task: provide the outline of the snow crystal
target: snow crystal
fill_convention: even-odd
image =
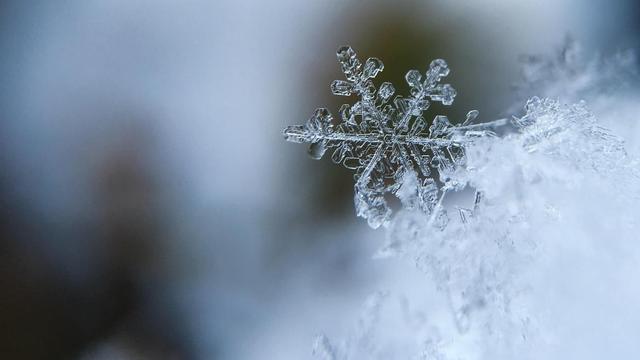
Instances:
[[[557,99],[533,97],[527,101],[522,115],[486,123],[474,123],[479,113],[471,110],[461,124],[453,125],[446,116],[438,115],[428,124],[422,115],[433,101],[451,106],[456,93],[450,85],[440,83],[450,72],[444,60],[434,60],[424,76],[416,70],[407,72],[406,79],[411,88],[410,96],[392,98],[395,88],[386,82],[376,91],[372,80],[384,67],[380,60],[371,57],[362,65],[350,47],[338,50],[338,58],[347,80],[335,80],[331,86],[334,95],[358,95],[356,104],[341,106],[341,120],[336,123],[327,109],[318,109],[305,125],[288,127],[283,133],[288,141],[310,143],[310,155],[317,160],[331,148],[333,161],[355,171],[355,200],[357,214],[367,219],[372,227],[387,226],[387,242],[377,257],[405,257],[427,274],[441,295],[452,324],[433,322],[406,333],[419,339],[422,348],[405,347],[398,350],[397,339],[388,332],[372,340],[378,320],[381,296],[373,296],[356,332],[343,343],[334,347],[324,335],[316,341],[315,353],[328,360],[355,359],[510,359],[577,358],[562,355],[579,353],[570,346],[562,347],[549,341],[564,324],[555,324],[553,317],[536,310],[532,292],[544,295],[550,277],[548,268],[554,251],[562,251],[561,245],[569,236],[569,246],[602,248],[603,242],[627,249],[634,249],[638,223],[636,219],[640,194],[638,162],[628,154],[622,139],[600,125],[585,103],[566,104]],[[549,89],[547,78],[560,77],[571,80],[568,91],[572,95],[605,92],[612,76],[590,77],[592,67],[610,69],[601,62],[581,62],[575,47],[569,44],[556,61],[530,58],[526,74],[530,84]],[[470,189],[475,194],[464,207],[444,203],[448,194],[461,194]],[[394,194],[403,206],[392,219],[384,194]],[[618,61],[611,71],[630,68],[628,61]],[[502,137],[492,131],[499,126],[509,127]],[[428,308],[429,313],[443,312],[443,308]],[[634,258],[628,258],[624,264],[635,264]],[[457,216],[450,216],[446,211],[457,211]]]
[[[372,79],[385,68],[378,58],[368,58],[363,65],[351,47],[341,47],[336,54],[346,80],[335,80],[331,85],[332,94],[343,96],[357,95],[360,99],[353,105],[345,104],[340,109],[341,120],[335,121],[328,109],[318,108],[305,125],[288,126],[284,131],[285,140],[301,143],[310,143],[309,154],[313,159],[320,159],[327,150],[333,149],[332,161],[355,171],[355,205],[357,215],[367,219],[370,226],[374,228],[389,224],[392,212],[384,196],[388,193],[396,195],[406,177],[417,180],[415,206],[432,215],[435,220],[443,220],[446,216],[442,214],[441,201],[445,193],[458,185],[448,179],[448,175],[464,163],[464,147],[478,137],[493,135],[492,128],[505,124],[507,120],[499,120],[488,123],[473,124],[479,114],[476,110],[470,111],[462,124],[452,125],[447,116],[437,115],[429,126],[423,115],[433,101],[451,106],[457,93],[450,84],[441,84],[442,79],[448,75],[450,71],[445,61],[440,59],[432,61],[424,76],[419,70],[411,70],[404,76],[411,89],[410,96],[397,95],[390,101],[395,91],[392,84],[384,82],[377,91]]]

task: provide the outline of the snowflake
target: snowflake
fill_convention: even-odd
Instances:
[[[466,144],[478,137],[495,135],[490,128],[507,123],[504,119],[487,123],[473,124],[479,113],[475,110],[469,112],[463,123],[454,126],[444,115],[435,116],[429,127],[423,115],[433,101],[451,106],[457,93],[450,84],[440,84],[441,80],[448,75],[450,71],[445,61],[440,59],[432,61],[424,76],[417,70],[411,70],[404,76],[411,89],[410,96],[395,96],[392,101],[395,90],[391,83],[384,81],[377,90],[372,80],[385,68],[382,61],[376,58],[368,58],[363,65],[352,48],[347,46],[338,49],[337,56],[346,80],[336,80],[330,85],[334,95],[345,96],[357,95],[359,99],[354,105],[344,104],[340,109],[340,122],[334,125],[334,118],[326,108],[318,108],[305,125],[288,126],[284,131],[285,140],[301,143],[310,143],[309,153],[312,158],[320,159],[328,149],[333,149],[332,161],[355,171],[355,205],[357,215],[366,219],[371,227],[376,228],[389,223],[392,211],[385,198],[385,194],[393,194],[401,198],[405,207],[420,209],[431,216],[432,220],[446,225],[446,215],[441,207],[442,199],[447,192],[461,187],[448,176],[464,165]],[[407,177],[419,181],[410,191],[412,196],[399,196],[398,191]]]
[[[543,96],[528,98],[523,113],[521,105],[510,121],[504,119],[481,124],[472,124],[479,112],[471,111],[464,122],[453,126],[445,116],[437,116],[428,124],[422,115],[433,101],[452,106],[456,91],[440,81],[450,73],[445,61],[434,60],[425,75],[411,69],[405,77],[411,88],[410,96],[395,96],[392,84],[384,83],[376,90],[372,80],[383,68],[382,62],[374,57],[361,64],[350,47],[340,49],[337,56],[347,79],[334,81],[330,87],[335,95],[359,97],[354,105],[342,105],[340,119],[335,121],[327,109],[318,109],[305,125],[288,127],[283,133],[288,141],[310,143],[310,155],[317,160],[331,149],[333,161],[355,170],[355,204],[358,215],[367,218],[371,227],[387,226],[387,243],[375,257],[402,257],[412,262],[432,279],[441,301],[417,301],[425,307],[414,314],[407,312],[399,316],[374,296],[353,330],[343,341],[333,342],[323,335],[315,340],[314,355],[326,360],[361,359],[537,359],[549,354],[575,328],[556,322],[572,299],[557,297],[560,303],[549,307],[549,295],[582,274],[569,271],[561,283],[547,282],[549,275],[555,280],[567,257],[583,257],[587,269],[598,249],[609,255],[611,241],[621,248],[633,245],[637,234],[640,191],[640,162],[626,150],[624,140],[600,123],[585,102],[574,102],[582,97],[620,107],[621,79],[636,81],[634,57],[624,54],[611,59],[585,60],[571,41],[558,56],[551,59],[527,57],[522,89]],[[467,187],[477,191],[472,208],[457,208],[460,216],[448,218],[442,202],[446,194]],[[388,195],[396,196],[403,206],[391,220]],[[498,137],[492,130],[509,122],[510,130]],[[410,281],[406,285],[412,298],[417,284]],[[617,114],[602,112],[606,117],[619,119]],[[455,200],[445,206],[452,210],[459,201]],[[451,319],[440,317],[447,312]]]

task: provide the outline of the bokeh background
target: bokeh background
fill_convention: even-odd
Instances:
[[[334,54],[339,45],[350,44],[364,57],[377,56],[387,65],[379,80],[393,82],[404,93],[403,73],[412,68],[425,69],[432,58],[446,58],[453,71],[449,79],[459,93],[453,108],[434,108],[458,119],[470,109],[478,109],[485,121],[510,114],[515,97],[513,86],[519,79],[519,55],[535,53],[550,54],[557,50],[569,34],[591,52],[604,54],[639,46],[640,8],[636,0],[475,0],[391,1],[77,0],[53,1],[3,0],[0,7],[0,358],[10,359],[310,359],[313,335],[327,330],[339,335],[351,323],[367,294],[395,283],[421,280],[397,263],[370,259],[385,234],[371,230],[353,212],[351,172],[324,161],[311,161],[303,146],[285,143],[280,132],[285,125],[303,123],[317,106],[336,110],[343,100],[331,97],[328,84],[341,76]]]

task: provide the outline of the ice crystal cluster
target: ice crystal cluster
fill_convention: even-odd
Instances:
[[[451,105],[455,93],[450,85],[439,84],[449,71],[442,59],[433,62],[423,78],[415,69],[406,74],[412,96],[397,96],[391,101],[393,87],[385,82],[376,93],[371,80],[383,67],[378,59],[369,59],[362,65],[351,48],[342,48],[337,54],[348,81],[334,81],[332,91],[339,95],[358,94],[359,102],[341,107],[342,120],[336,124],[326,109],[319,109],[305,125],[286,128],[287,140],[311,143],[310,152],[315,159],[331,148],[334,161],[356,170],[356,210],[374,226],[387,225],[387,241],[377,256],[407,258],[431,278],[443,301],[422,310],[429,315],[416,317],[394,314],[391,323],[379,324],[390,295],[377,294],[368,300],[356,331],[344,341],[335,343],[323,336],[317,339],[314,353],[327,360],[370,359],[539,359],[594,358],[611,355],[610,347],[602,346],[607,352],[581,351],[571,336],[554,343],[566,325],[557,320],[575,321],[570,317],[564,317],[565,309],[553,314],[547,301],[539,305],[534,299],[552,297],[569,285],[557,285],[540,275],[554,266],[554,252],[571,254],[569,261],[578,263],[577,257],[585,248],[606,249],[612,244],[634,254],[640,207],[640,176],[638,162],[626,152],[624,140],[600,125],[584,101],[567,105],[560,100],[534,97],[525,102],[524,111],[507,120],[470,124],[478,115],[474,110],[460,125],[453,125],[443,116],[437,116],[428,124],[422,117],[431,100]],[[597,84],[612,83],[608,76],[574,74],[600,80],[581,89],[583,95],[596,91]],[[403,206],[392,219],[384,194],[396,194]],[[618,263],[636,264],[636,258],[617,254]],[[447,196],[466,201],[466,205],[446,204]],[[557,74],[562,66],[545,65],[548,73]],[[505,127],[504,135],[498,137],[491,129]],[[560,258],[561,268],[570,273],[565,258]],[[448,312],[449,323],[434,315]],[[576,307],[575,298],[567,306]]]
[[[397,195],[406,178],[416,179],[415,186],[411,191],[416,196],[399,196],[406,207],[416,207],[428,214],[433,214],[433,219],[443,226],[446,222],[446,215],[441,208],[441,200],[446,192],[459,186],[448,177],[456,168],[464,164],[464,146],[478,137],[492,135],[491,128],[503,124],[504,119],[489,123],[473,124],[478,115],[477,110],[470,111],[462,124],[453,125],[445,115],[437,115],[430,123],[422,116],[433,101],[451,106],[457,93],[450,84],[441,84],[442,79],[448,75],[450,70],[444,60],[438,59],[433,61],[424,75],[419,70],[410,70],[404,77],[411,88],[410,95],[393,97],[395,90],[391,83],[383,82],[377,90],[372,80],[384,69],[383,62],[376,58],[369,58],[362,64],[351,47],[341,47],[336,54],[346,80],[335,80],[331,85],[332,94],[343,96],[355,95],[360,99],[353,105],[345,104],[340,109],[340,119],[336,121],[327,108],[318,108],[304,125],[290,126],[283,131],[287,141],[310,143],[309,153],[312,158],[319,159],[329,150],[333,151],[331,158],[335,162],[355,171],[355,205],[357,215],[365,218],[371,227],[376,228],[390,221],[391,210],[384,196],[389,193]]]

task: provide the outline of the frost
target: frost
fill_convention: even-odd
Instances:
[[[459,216],[450,216],[445,227],[433,221],[431,216],[412,205],[411,189],[418,186],[415,177],[406,174],[398,193],[404,207],[396,214],[387,231],[387,244],[378,252],[379,257],[401,257],[411,261],[432,279],[444,300],[443,308],[427,308],[429,314],[447,311],[454,326],[449,328],[447,322],[427,323],[406,332],[416,337],[423,346],[405,347],[412,350],[413,358],[399,350],[383,357],[380,352],[335,359],[538,359],[539,350],[549,347],[546,337],[553,333],[553,328],[546,327],[530,308],[531,272],[548,253],[551,245],[539,231],[550,228],[563,231],[573,206],[562,201],[568,192],[572,199],[589,189],[602,198],[601,203],[612,201],[623,208],[633,208],[639,197],[637,163],[627,155],[621,139],[600,126],[584,104],[565,105],[556,100],[532,98],[526,105],[524,115],[513,119],[514,132],[503,137],[484,137],[467,145],[465,167],[451,174],[451,180],[477,190],[469,206],[456,208]],[[395,340],[376,338],[377,347],[391,346],[386,343]],[[626,223],[632,229],[638,227],[634,220],[620,219],[618,223]],[[459,352],[466,347],[474,350],[462,356]],[[384,323],[377,326],[383,329],[390,325]],[[351,343],[347,343],[351,348],[362,349]]]
[[[526,104],[526,114],[520,118],[514,118],[513,122],[519,129],[521,133],[522,144],[526,150],[530,152],[541,151],[547,154],[568,159],[566,166],[579,167],[590,166],[600,173],[608,172],[619,168],[621,161],[625,161],[627,156],[622,139],[611,134],[608,130],[598,126],[593,115],[586,107],[584,102],[570,106],[564,105],[555,100],[534,97]]]
[[[460,186],[449,179],[449,175],[464,164],[464,147],[479,137],[493,135],[492,128],[506,124],[506,119],[488,123],[472,124],[478,116],[477,110],[470,111],[462,124],[452,125],[447,116],[437,115],[429,126],[423,115],[433,101],[451,106],[457,93],[450,84],[441,84],[441,80],[450,73],[446,61],[439,59],[432,61],[424,76],[419,70],[411,70],[404,76],[411,89],[409,97],[398,95],[391,99],[395,91],[392,84],[385,82],[376,90],[372,79],[385,68],[378,58],[368,58],[363,65],[351,47],[342,47],[336,53],[346,80],[335,80],[331,85],[332,94],[343,96],[357,95],[359,99],[356,103],[343,105],[340,109],[340,120],[336,121],[326,108],[318,108],[305,125],[290,126],[284,130],[285,140],[301,143],[310,143],[309,154],[314,159],[321,159],[327,150],[332,150],[332,161],[355,171],[354,201],[357,215],[367,219],[370,226],[376,228],[389,223],[392,211],[385,198],[386,193],[396,194],[406,178],[414,179],[416,186],[415,199],[410,201],[411,205],[433,216],[434,221],[443,223],[446,216],[441,208],[442,197],[451,190]]]
[[[455,93],[450,86],[439,83],[449,70],[443,60],[434,61],[425,76],[414,70],[407,72],[406,81],[412,88],[410,97],[396,96],[392,102],[393,86],[385,82],[376,93],[371,80],[384,67],[378,59],[368,59],[363,67],[350,48],[343,48],[337,53],[347,80],[332,83],[334,94],[360,96],[355,104],[341,107],[342,121],[335,125],[327,109],[319,109],[306,125],[289,127],[284,132],[288,140],[311,143],[310,154],[318,159],[329,149],[333,149],[333,160],[356,171],[356,210],[374,227],[387,226],[387,241],[376,257],[400,257],[410,260],[431,279],[443,300],[440,306],[426,309],[429,315],[447,313],[451,321],[424,321],[417,324],[404,324],[380,322],[380,317],[382,296],[376,295],[370,300],[355,332],[344,342],[334,345],[324,336],[317,338],[315,353],[327,359],[507,359],[584,358],[573,356],[563,356],[551,339],[556,336],[554,319],[539,311],[532,304],[533,292],[544,292],[551,279],[537,280],[535,272],[545,271],[546,260],[568,237],[572,246],[597,248],[598,241],[611,242],[622,248],[637,239],[640,192],[640,173],[637,159],[629,155],[621,138],[600,124],[585,102],[566,103],[557,98],[535,97],[528,99],[511,121],[501,120],[483,124],[472,124],[479,114],[472,110],[461,124],[454,125],[444,116],[435,116],[428,126],[422,115],[432,100],[451,105]],[[568,99],[612,89],[615,77],[634,70],[622,57],[607,67],[605,61],[582,61],[574,48],[570,44],[556,60],[531,59],[528,78],[546,94],[555,82],[545,79],[555,76],[566,80]],[[394,194],[403,205],[393,218],[384,197],[388,193]],[[470,195],[460,204],[445,204],[447,193],[463,199],[465,192]],[[404,328],[409,339],[393,337],[393,331],[382,330]],[[499,137],[491,130],[504,125],[507,131]]]

